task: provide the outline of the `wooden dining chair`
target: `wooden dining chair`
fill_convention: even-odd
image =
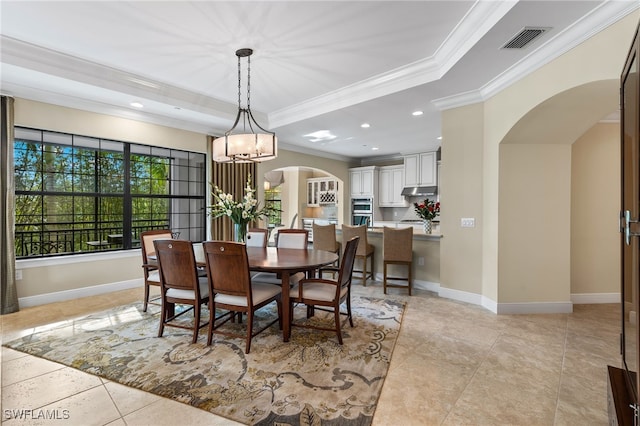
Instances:
[[[277,245],[277,249],[307,249],[308,245],[308,230],[300,229],[281,229],[278,234]],[[253,274],[253,279],[267,283],[281,285],[282,283],[280,274],[278,274],[267,272],[260,272],[254,275]],[[290,276],[290,285],[295,285],[298,281],[306,276],[306,274],[302,272],[298,272]]]
[[[290,304],[288,308],[290,313],[289,315],[292,320],[291,325],[321,330],[333,331],[337,334],[339,345],[343,344],[340,315],[345,315],[353,328],[353,322],[351,308],[351,287],[353,267],[360,238],[356,236],[348,240],[345,246],[343,257],[340,263],[337,280],[331,280],[319,277],[303,279],[291,289]],[[314,323],[297,323],[293,321],[293,306],[300,303],[307,305],[307,314],[308,318],[315,309],[334,313],[334,328],[323,327]],[[344,302],[346,306],[346,312],[341,312],[340,307]]]
[[[153,241],[157,239],[172,239],[172,231],[169,229],[163,229],[161,230],[151,230],[142,232],[140,235],[142,258],[142,266],[144,274],[144,298],[143,311],[146,312],[149,303],[159,305],[161,304],[155,302],[160,299],[160,297],[150,300],[150,286],[160,287],[160,280],[157,261],[155,258],[155,250]],[[149,258],[151,255],[152,259]]]
[[[361,273],[363,286],[366,286],[367,277],[374,279],[375,253],[375,249],[373,245],[368,243],[367,236],[367,228],[365,225],[355,226],[351,226],[344,224],[342,226],[342,235],[343,241],[348,240],[356,236],[360,238],[356,255],[356,260],[362,260],[362,269],[360,270],[354,268],[354,272]],[[367,266],[367,260],[370,259],[371,268],[369,272]]]
[[[281,229],[278,234],[277,248],[306,249],[308,246],[308,230],[302,229]]]
[[[260,228],[251,228],[248,230],[246,243],[247,247],[267,247],[268,237],[268,229]]]
[[[165,325],[186,329],[193,329],[192,343],[196,343],[198,336],[199,329],[206,326],[208,322],[200,323],[201,305],[209,302],[209,288],[207,277],[198,277],[192,242],[184,240],[168,240],[154,240],[155,253],[158,263],[161,287],[162,311],[158,337],[162,337]],[[194,310],[194,322],[188,325],[175,320],[190,310]],[[190,305],[192,308],[175,313],[175,304]]]
[[[252,338],[260,333],[276,322],[282,330],[282,320],[281,287],[263,283],[252,281],[250,277],[248,259],[245,244],[223,241],[206,241],[204,247],[209,286],[211,296],[209,300],[210,319],[207,344],[212,345],[213,333],[236,337],[246,337],[245,351],[247,355],[250,351]],[[254,313],[259,309],[275,301],[277,303],[278,317],[258,330],[253,331],[254,319]],[[245,336],[221,329],[224,324],[235,317],[237,313],[246,313],[247,317]],[[216,309],[227,310],[226,314],[215,317]]]
[[[397,228],[383,227],[383,286],[385,295],[388,287],[408,289],[408,295],[411,296],[412,292],[412,265],[413,253],[412,249],[413,241],[413,227],[401,228]],[[407,277],[393,276],[388,275],[388,267],[391,265],[400,265],[406,267],[407,271]],[[407,285],[388,282],[389,280],[400,281],[406,281]]]

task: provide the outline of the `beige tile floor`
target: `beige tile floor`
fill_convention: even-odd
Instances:
[[[606,365],[619,365],[618,345],[619,313],[618,305],[575,305],[573,314],[537,315],[496,315],[480,307],[439,298],[428,292],[418,290],[409,299],[402,290],[392,289],[387,297],[397,298],[408,302],[399,338],[373,421],[373,425],[607,425],[606,398]],[[2,347],[2,423],[7,425],[42,424],[79,425],[228,425],[236,423],[195,408],[133,389],[51,362]],[[30,334],[37,327],[141,299],[142,290],[135,289],[81,300],[24,309],[18,313],[0,317],[3,341]],[[67,419],[44,421],[8,419],[8,409],[45,409]],[[356,283],[353,293],[383,297],[381,283],[371,283],[365,288]]]

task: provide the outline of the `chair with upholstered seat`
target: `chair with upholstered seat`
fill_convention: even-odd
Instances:
[[[277,249],[307,249],[308,243],[308,231],[301,229],[280,229],[277,240]],[[260,272],[257,274],[253,275],[253,279],[263,282],[281,285],[281,275],[268,272]],[[292,285],[296,283],[306,275],[302,272],[298,272],[290,276],[290,284]]]
[[[150,286],[160,287],[160,281],[158,267],[155,257],[155,250],[153,241],[157,239],[172,239],[172,231],[168,229],[161,230],[153,230],[145,231],[140,234],[142,257],[143,262],[142,265],[144,273],[144,298],[143,311],[146,312],[149,303],[157,305],[161,304],[154,302],[160,298],[149,300],[150,296]]]
[[[268,229],[260,228],[251,228],[248,230],[246,243],[247,247],[267,247],[268,239]]]
[[[384,294],[387,294],[387,287],[402,288],[407,288],[409,297],[412,293],[412,262],[413,254],[412,250],[413,236],[413,227],[403,228],[395,228],[383,227],[383,282]],[[407,277],[392,276],[388,275],[388,265],[401,265],[407,267]],[[398,281],[407,281],[407,285],[387,282],[390,280]]]
[[[367,236],[367,228],[365,225],[355,226],[351,226],[343,224],[342,227],[342,235],[343,241],[347,241],[355,236],[359,237],[358,249],[356,253],[356,260],[362,260],[362,270],[354,269],[353,271],[361,274],[363,286],[366,286],[366,282],[368,277],[374,279],[374,273],[375,257],[374,259],[375,250],[373,245],[368,243]],[[367,267],[367,260],[370,259],[371,270],[369,271]]]
[[[277,247],[280,248],[306,249],[308,245],[308,230],[300,229],[281,229],[278,233]]]
[[[341,329],[341,320],[340,315],[345,315],[353,328],[353,322],[351,310],[351,286],[353,267],[360,237],[353,237],[346,242],[337,280],[332,280],[321,278],[307,278],[302,280],[291,289],[290,304],[290,318],[292,318],[292,326],[296,326],[336,332],[339,344],[343,344]],[[310,322],[302,323],[293,322],[293,306],[299,303],[307,305],[307,318],[316,310],[334,312],[334,328],[323,327],[315,323]],[[344,302],[346,306],[346,312],[341,312],[340,307]]]
[[[165,325],[186,329],[193,329],[193,337],[192,342],[196,344],[199,329],[206,326],[208,322],[200,323],[201,305],[209,303],[209,289],[207,278],[198,276],[192,242],[183,240],[157,240],[153,241],[158,264],[161,287],[162,311],[158,337],[162,337]],[[194,313],[194,319],[193,324],[187,324],[174,320],[193,309]],[[175,304],[192,306],[193,308],[175,313]]]
[[[248,258],[245,245],[240,243],[221,241],[204,241],[204,247],[209,285],[211,295],[209,304],[210,314],[210,320],[207,344],[211,346],[214,333],[237,337],[246,337],[246,354],[250,352],[252,338],[276,322],[279,322],[280,329],[282,329],[281,287],[269,284],[252,281],[250,277]],[[254,313],[259,309],[274,301],[277,303],[278,317],[255,332],[253,331]],[[234,318],[236,313],[247,313],[246,336],[241,336],[221,328],[225,323]],[[229,311],[215,319],[216,309],[221,309]]]

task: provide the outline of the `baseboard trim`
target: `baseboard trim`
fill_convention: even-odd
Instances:
[[[74,289],[55,292],[38,295],[19,298],[19,307],[30,307],[80,298],[104,294],[116,291],[142,287],[143,283],[143,279],[135,279],[131,280]]]
[[[580,293],[576,294],[571,294],[571,301],[575,304],[599,304],[620,303],[621,299],[620,293]]]
[[[481,306],[490,311],[497,314],[538,314],[561,313],[573,313],[573,304],[595,304],[620,303],[620,293],[587,293],[571,294],[571,302],[536,302],[514,303],[497,303],[488,297],[473,293],[441,287],[439,283],[418,280],[414,280],[414,288],[434,292],[440,297]],[[104,294],[116,291],[142,287],[144,282],[141,278],[119,282],[37,295],[19,298],[19,307],[31,307],[51,303]]]
[[[569,313],[573,312],[573,302],[525,302],[523,303],[497,303],[497,314],[546,314]]]

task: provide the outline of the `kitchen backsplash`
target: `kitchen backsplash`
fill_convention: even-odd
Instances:
[[[304,217],[313,218],[333,219],[337,218],[337,205],[327,205],[329,206],[311,207],[305,207],[305,213]]]
[[[415,212],[413,202],[422,202],[426,198],[430,198],[428,199],[433,200],[437,197],[430,196],[432,197],[407,197],[409,205],[408,207],[381,208],[382,214],[381,220],[386,221],[418,220],[420,219]],[[436,220],[439,220],[439,216]]]

